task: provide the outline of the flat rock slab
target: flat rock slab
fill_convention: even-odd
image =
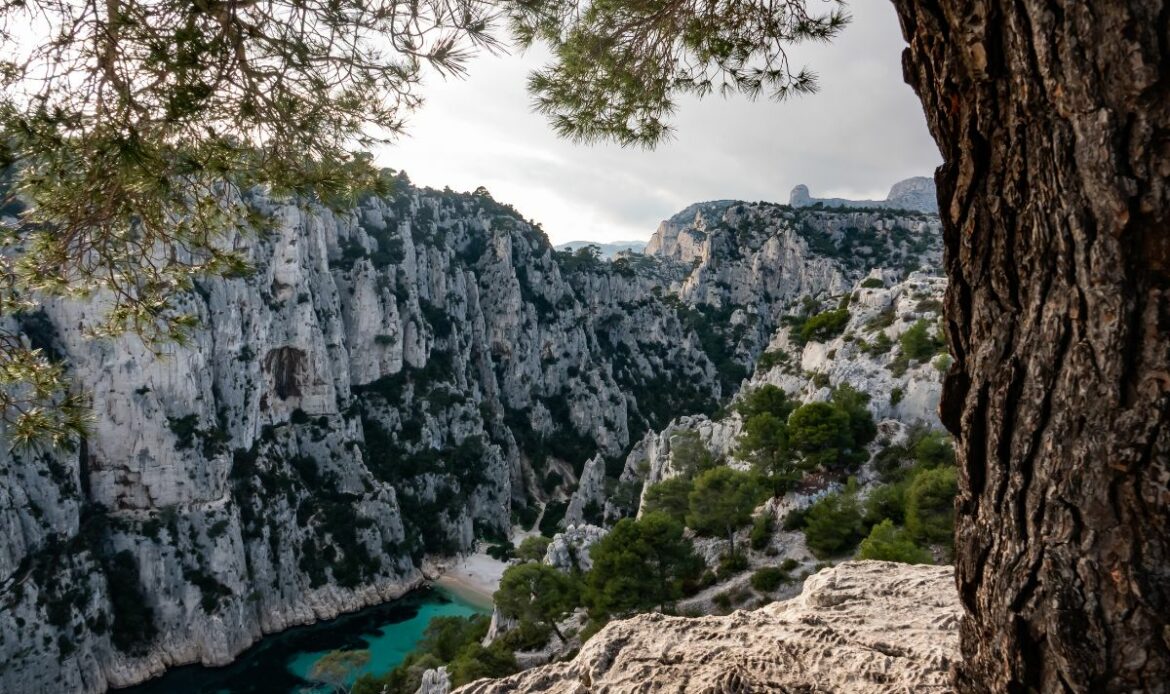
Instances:
[[[958,624],[961,611],[952,568],[867,561],[844,563],[809,577],[800,596],[752,611],[739,611],[724,617],[683,618],[651,613],[612,623],[595,635],[572,661],[551,664],[497,680],[481,680],[458,689],[458,694],[509,694],[535,692],[557,694],[620,693],[843,692],[951,692],[950,672],[958,654]]]

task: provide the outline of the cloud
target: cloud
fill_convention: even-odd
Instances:
[[[916,96],[902,81],[900,53],[904,45],[891,4],[866,0],[850,7],[855,21],[832,45],[804,44],[791,51],[794,65],[807,64],[821,76],[821,92],[781,103],[734,98],[684,99],[675,118],[676,137],[656,150],[624,149],[614,145],[581,146],[557,138],[541,116],[532,113],[525,83],[528,71],[543,62],[544,55],[482,56],[472,64],[466,81],[432,81],[424,87],[427,103],[408,121],[408,135],[376,153],[381,164],[406,171],[416,183],[465,191],[485,185],[497,199],[513,204],[521,213],[540,222],[554,242],[578,240],[606,241],[647,238],[661,221],[694,201],[727,198],[786,202],[791,187],[803,182],[819,197],[883,198],[893,182],[915,175],[930,175],[940,161]]]

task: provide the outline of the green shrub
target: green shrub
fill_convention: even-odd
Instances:
[[[557,488],[563,484],[564,480],[563,476],[555,471],[550,471],[545,477],[542,483],[542,489],[546,494],[550,494]]]
[[[783,389],[770,384],[766,384],[747,392],[740,398],[735,407],[736,411],[746,420],[758,414],[768,413],[780,420],[784,421],[800,403],[791,399]]]
[[[905,393],[903,388],[899,387],[895,387],[890,391],[889,401],[891,406],[896,406],[903,400]]]
[[[748,569],[749,565],[747,558],[743,553],[725,553],[720,557],[719,564],[715,575],[720,582]]]
[[[778,567],[766,567],[755,571],[751,577],[750,582],[753,588],[761,592],[768,593],[773,592],[789,579],[787,573]]]
[[[954,452],[950,437],[945,433],[937,431],[927,431],[916,437],[913,446],[913,455],[918,464],[925,467],[936,467],[954,464],[955,460]]]
[[[933,562],[929,552],[917,545],[908,531],[895,525],[890,519],[886,519],[872,528],[868,537],[861,542],[858,557],[862,559],[880,560],[916,564],[928,564]]]
[[[848,415],[852,437],[852,449],[858,450],[867,445],[876,438],[877,428],[867,405],[871,398],[868,394],[857,390],[849,384],[841,384],[832,391],[830,401]]]
[[[896,319],[896,313],[895,309],[892,305],[884,309],[865,324],[864,329],[870,332],[878,330],[883,330],[891,326]]]
[[[490,557],[502,562],[506,562],[514,556],[514,551],[512,545],[508,543],[493,543],[488,545],[486,552]]]
[[[805,520],[806,543],[816,556],[823,558],[838,555],[854,547],[864,536],[864,530],[861,514],[857,506],[856,499],[852,494],[830,494],[817,502],[808,510]]]
[[[906,498],[906,527],[918,541],[943,544],[950,546],[953,542],[954,524],[954,500],[957,494],[957,483],[956,472],[953,467],[941,467],[922,471],[910,483]]]
[[[864,517],[867,524],[872,525],[879,523],[885,519],[890,519],[899,524],[904,523],[907,483],[895,483],[882,485],[872,490],[866,500]]]
[[[782,525],[783,530],[790,532],[804,528],[807,510],[803,509],[794,509],[786,515]]]
[[[537,562],[542,561],[546,553],[547,547],[552,543],[550,538],[537,535],[525,538],[516,549],[514,553],[516,557],[522,561],[531,562]]]
[[[920,319],[904,332],[899,339],[902,349],[902,354],[909,358],[920,362],[928,359],[938,351],[943,344],[940,339],[930,334],[930,322],[925,319]]]
[[[816,402],[803,405],[792,414],[788,422],[788,432],[790,444],[804,457],[803,469],[811,469],[818,466],[825,467],[839,466],[844,460],[847,452],[853,445],[850,415],[840,408],[829,403]]]
[[[697,432],[688,430],[678,432],[671,437],[671,465],[684,476],[690,478],[715,466],[715,460]]]
[[[481,678],[499,678],[519,671],[515,657],[503,642],[494,642],[486,648],[476,642],[469,645],[446,667],[453,687],[458,687]]]
[[[885,288],[885,282],[879,278],[871,277],[862,282],[861,288],[868,289]]]
[[[683,537],[683,525],[661,513],[650,513],[637,520],[621,519],[611,531],[590,548],[593,565],[587,576],[587,599],[591,615],[618,614],[654,609],[674,602],[683,595],[683,586],[698,579],[704,569],[702,560],[694,551],[691,542]]]
[[[708,471],[696,478],[693,489],[689,496],[689,511],[687,517],[687,525],[700,535],[727,535],[732,543],[732,552],[734,553],[733,531],[751,522],[752,513],[761,499],[762,491],[753,476],[725,467],[719,467]]]
[[[802,325],[799,334],[799,338],[802,343],[813,341],[823,342],[835,337],[843,332],[850,318],[850,313],[848,309],[838,309],[821,313],[808,318]]]
[[[769,350],[761,354],[756,364],[757,372],[764,373],[778,366],[789,364],[791,358],[789,354],[783,350]]]
[[[772,515],[769,511],[759,515],[754,518],[750,537],[750,544],[753,550],[761,550],[765,548],[771,539],[773,533],[774,523]]]
[[[876,356],[888,353],[893,346],[893,342],[885,331],[880,331],[872,343],[861,343],[860,350],[863,354]]]
[[[560,501],[550,501],[546,506],[538,528],[543,536],[551,537],[556,534],[560,528],[561,523],[567,510],[568,502]]]
[[[685,477],[675,477],[652,485],[646,489],[644,499],[644,511],[648,513],[659,512],[664,513],[680,523],[685,523],[685,519],[689,509],[689,496],[693,488],[693,484],[691,480]]]
[[[738,441],[737,456],[752,462],[757,471],[770,474],[784,474],[792,469],[792,458],[789,441],[788,428],[786,421],[769,412],[762,412],[748,417],[743,425],[743,432]]]

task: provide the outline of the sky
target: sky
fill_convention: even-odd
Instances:
[[[801,44],[791,51],[793,65],[807,65],[820,75],[820,92],[779,102],[731,97],[683,98],[674,119],[675,137],[652,151],[607,144],[581,145],[557,138],[542,116],[533,113],[525,85],[527,72],[544,63],[539,53],[477,57],[464,80],[430,79],[424,86],[425,105],[409,117],[403,138],[374,152],[379,164],[406,172],[415,184],[467,192],[484,185],[496,200],[514,205],[524,217],[540,222],[553,243],[581,240],[600,242],[648,239],[660,222],[694,202],[719,199],[786,202],[793,186],[806,183],[815,197],[884,199],[892,183],[913,176],[930,175],[942,160],[927,128],[919,100],[902,80],[900,55],[904,44],[892,4],[881,0],[854,0],[848,9],[855,19],[832,44]]]

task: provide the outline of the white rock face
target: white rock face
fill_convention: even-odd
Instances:
[[[512,506],[533,498],[521,473],[536,436],[572,441],[547,455],[564,458],[589,449],[612,456],[629,446],[629,428],[649,382],[684,381],[711,403],[721,394],[714,366],[663,300],[644,301],[659,275],[615,273],[609,265],[563,272],[545,238],[508,209],[482,197],[418,190],[403,182],[393,199],[370,199],[345,215],[291,205],[272,209],[280,221],[272,235],[245,243],[257,271],[250,277],[204,281],[177,302],[202,320],[189,346],[173,346],[159,359],[132,339],[103,342],[87,337],[102,304],[57,302],[23,326],[64,358],[78,383],[92,395],[96,422],[83,447],[47,457],[13,453],[0,443],[0,576],[10,608],[0,613],[0,691],[97,691],[134,684],[185,662],[224,665],[263,635],[396,598],[424,580],[417,565],[426,553],[454,553],[471,547],[477,528],[507,533]],[[616,380],[612,360],[618,350],[633,357]]]
[[[177,303],[202,321],[189,345],[169,347],[160,359],[132,339],[103,342],[87,337],[102,304],[57,302],[20,323],[24,332],[59,354],[93,401],[96,422],[84,444],[49,456],[12,451],[0,440],[0,585],[7,608],[0,615],[0,691],[100,691],[137,683],[182,663],[224,664],[266,634],[389,600],[420,584],[423,557],[466,551],[484,532],[508,532],[512,510],[548,499],[542,487],[552,470],[580,483],[565,515],[568,526],[545,560],[564,568],[588,560],[587,548],[603,531],[578,524],[598,504],[609,518],[620,514],[606,494],[605,464],[631,449],[622,478],[632,489],[670,474],[670,427],[695,430],[718,456],[732,452],[739,421],[678,416],[708,411],[747,382],[775,382],[813,397],[814,372],[887,390],[883,416],[910,417],[926,412],[937,396],[937,369],[911,364],[901,403],[891,403],[882,363],[843,362],[851,347],[807,346],[789,374],[774,369],[747,379],[760,352],[785,340],[781,320],[806,296],[826,303],[853,290],[875,262],[937,266],[937,221],[889,211],[824,211],[722,201],[694,205],[665,223],[644,257],[581,265],[556,256],[541,232],[489,197],[419,190],[402,180],[394,197],[367,199],[349,213],[265,202],[280,221],[271,236],[239,239],[257,270],[251,277],[202,281]],[[855,323],[889,305],[916,310],[915,288],[898,289],[891,272],[889,290],[861,290]]]
[[[600,455],[596,455],[586,463],[578,482],[578,486],[571,498],[566,512],[564,522],[569,526],[601,521],[606,499],[606,488],[605,461]],[[589,518],[587,511],[593,511],[594,518]]]
[[[500,680],[480,680],[455,690],[459,694],[581,694],[585,692],[626,693],[824,691],[878,694],[895,691],[951,691],[950,670],[958,657],[959,604],[951,567],[919,566],[881,562],[851,562],[828,569],[808,578],[800,596],[750,612],[739,611],[725,617],[680,618],[651,613],[611,623],[587,642],[572,661],[549,664]]]
[[[423,673],[419,689],[416,692],[416,694],[447,694],[450,690],[450,679],[445,666],[427,670]]]
[[[901,282],[887,277],[889,285],[881,288],[863,288],[865,281],[857,282],[851,294],[855,299],[849,303],[850,319],[840,335],[825,342],[815,341],[802,346],[794,342],[788,328],[778,330],[769,345],[769,350],[785,353],[790,358],[772,368],[758,370],[747,385],[747,390],[765,384],[776,385],[803,401],[828,399],[831,387],[846,384],[870,396],[868,406],[877,421],[890,420],[939,427],[937,414],[943,372],[940,368],[950,358],[933,356],[922,361],[907,359],[903,368],[898,364],[904,350],[898,339],[921,319],[929,324],[928,334],[937,337],[942,299],[946,284],[945,277],[915,272]],[[891,346],[885,351],[877,351],[874,347],[883,333]],[[880,272],[865,279],[882,279]]]
[[[555,535],[546,550],[543,563],[564,572],[569,572],[576,568],[586,572],[592,568],[592,560],[589,551],[592,545],[606,535],[607,531],[601,527],[590,525],[571,525],[562,532]]]

